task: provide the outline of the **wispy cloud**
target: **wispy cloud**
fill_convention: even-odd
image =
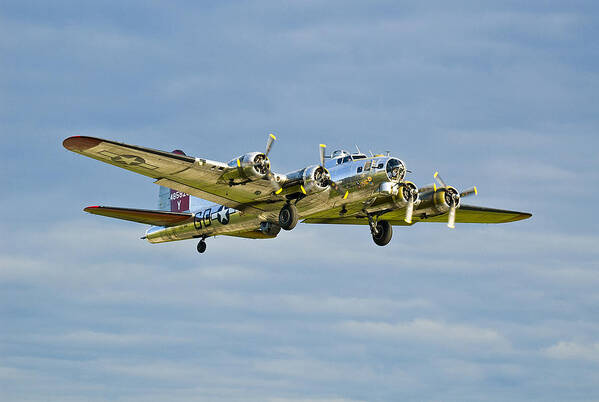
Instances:
[[[407,340],[462,347],[466,345],[470,346],[478,344],[483,344],[489,348],[509,349],[509,342],[495,330],[464,325],[452,324],[426,319],[416,319],[412,321],[400,323],[347,321],[340,324],[338,329],[363,337],[374,337],[399,341]]]
[[[0,387],[6,400],[277,400],[284,401],[593,399],[599,382],[589,368],[597,364],[597,238],[594,202],[596,195],[599,60],[595,49],[597,5],[589,3],[564,4],[409,4],[401,2],[276,2],[177,4],[120,3],[76,4],[67,0],[46,5],[7,1],[0,8],[0,44],[5,62],[0,64],[1,166],[5,191],[0,194],[0,294],[1,348]],[[258,241],[221,237],[210,239],[207,254],[197,255],[193,241],[156,245],[140,240],[144,226],[85,215],[80,209],[91,202],[153,209],[158,189],[150,180],[73,154],[60,147],[64,136],[86,134],[222,160],[263,148],[267,130],[277,130],[279,140],[270,156],[277,173],[316,163],[319,142],[334,148],[388,149],[406,161],[417,184],[430,183],[435,169],[456,187],[479,186],[480,194],[467,203],[534,212],[533,219],[508,225],[462,225],[450,232],[442,224],[395,228],[393,242],[384,248],[373,245],[367,227],[301,225],[274,240]]]
[[[550,358],[559,359],[564,359],[581,360],[595,362],[599,362],[599,343],[583,343],[575,342],[561,341],[543,350],[543,353]]]

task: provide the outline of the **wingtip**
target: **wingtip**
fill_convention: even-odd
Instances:
[[[81,152],[96,146],[102,142],[102,140],[93,137],[81,136],[73,136],[66,138],[63,142],[63,147],[71,151],[77,152]]]
[[[83,211],[88,212],[90,212],[94,210],[99,209],[102,207],[98,205],[94,205],[96,206],[89,206],[83,209]]]

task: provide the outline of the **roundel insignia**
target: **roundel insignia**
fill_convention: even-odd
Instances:
[[[112,162],[128,165],[135,166],[140,165],[145,163],[145,160],[143,158],[133,155],[119,155],[111,158]]]
[[[368,182],[372,182],[372,177],[368,176],[370,177],[367,178]]]
[[[217,212],[217,220],[223,225],[229,224],[230,216],[229,208],[224,206],[221,206]]]

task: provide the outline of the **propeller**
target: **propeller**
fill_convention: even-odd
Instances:
[[[411,200],[410,199],[406,208],[406,215],[404,219],[406,223],[410,224],[411,223],[412,223],[413,210],[414,206],[414,202]]]
[[[445,203],[449,206],[448,217],[448,222],[447,226],[452,229],[455,228],[456,211],[459,207],[460,200],[462,197],[466,197],[477,194],[477,188],[474,186],[460,193],[456,189],[452,187],[447,185],[441,177],[438,172],[435,171],[434,178],[440,186],[445,192],[444,197]],[[435,193],[437,189],[435,184]]]
[[[270,169],[270,162],[268,172],[266,176],[270,183],[273,188],[275,194],[279,194],[282,192],[282,188],[276,180],[275,176]],[[265,160],[267,160],[269,154],[275,141],[276,141],[276,136],[272,133],[270,133],[268,138],[264,155],[265,155]]]
[[[434,177],[435,180],[439,183],[441,187],[446,188],[447,186],[446,184],[441,177],[438,172],[435,172]]]
[[[270,133],[268,138],[265,152],[265,156],[269,156],[268,155],[276,138],[274,134]]]
[[[340,195],[343,194],[342,198],[347,199],[349,192],[344,187],[339,184],[335,183],[333,180],[329,180],[329,185],[339,193]],[[319,148],[320,154],[320,166],[325,170],[323,171],[328,171],[325,167],[325,157],[326,145],[324,144],[320,144]]]
[[[466,197],[472,195],[477,195],[477,188],[474,186],[466,190],[461,193],[460,192],[460,197]]]
[[[401,191],[403,192],[403,197],[409,201],[406,207],[406,214],[404,220],[406,223],[410,224],[412,223],[412,219],[414,207],[414,204],[417,198],[418,191],[416,187],[408,185],[404,185]]]

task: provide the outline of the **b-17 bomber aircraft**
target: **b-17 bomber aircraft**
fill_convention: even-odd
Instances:
[[[168,152],[86,136],[76,136],[65,139],[62,145],[68,150],[153,178],[160,187],[159,196],[159,210],[134,209],[104,206],[91,206],[84,209],[88,213],[152,225],[142,238],[154,243],[199,238],[197,249],[200,253],[206,251],[206,238],[222,235],[256,239],[277,237],[281,229],[291,231],[299,221],[312,224],[368,225],[374,242],[381,247],[387,245],[392,237],[392,226],[410,226],[417,222],[447,222],[448,228],[454,228],[456,223],[501,223],[517,221],[531,217],[530,213],[463,205],[462,198],[476,194],[476,187],[461,191],[445,183],[438,173],[434,174],[435,183],[419,187],[406,179],[407,169],[403,161],[388,155],[369,155],[338,150],[327,156],[325,146],[320,144],[320,162],[285,174],[274,173],[271,168],[268,156],[276,137],[270,133],[265,151],[247,153],[224,163],[187,155],[179,150]],[[215,204],[199,208],[192,207],[198,198]]]

